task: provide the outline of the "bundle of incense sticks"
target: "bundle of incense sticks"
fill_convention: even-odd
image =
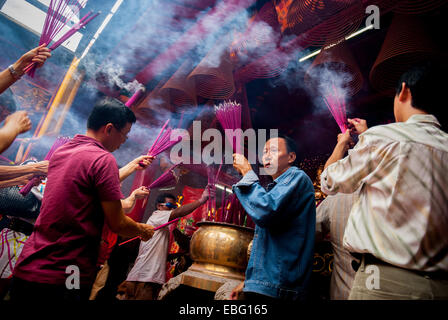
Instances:
[[[57,149],[69,141],[70,141],[70,138],[66,137],[58,137],[54,143],[45,157],[44,160],[50,160],[51,157]],[[34,177],[20,190],[20,194],[24,196],[26,196],[31,190],[34,185],[39,182],[39,177]]]
[[[75,15],[84,7],[87,0],[51,0],[47,12],[40,40],[38,45],[46,44],[50,44],[62,30],[72,18]],[[50,50],[54,50],[79,30],[86,25],[97,16],[100,14],[98,13],[89,12],[87,15],[80,19],[80,21],[71,28],[49,47]],[[34,77],[36,67],[36,63],[33,62],[27,66],[24,70],[29,76]]]
[[[182,140],[182,136],[177,138],[179,139],[171,141],[170,138],[172,130],[171,128],[167,127],[168,124],[170,120],[168,119],[165,123],[155,140],[153,144],[149,149],[147,153],[150,156],[156,156],[166,150],[170,148]]]
[[[250,217],[246,212],[237,197],[236,194],[232,194],[226,199],[225,204],[222,211],[223,217],[220,222],[223,222],[253,228],[255,228],[255,224]]]
[[[235,102],[228,101],[218,105],[219,106],[215,106],[215,112],[217,118],[224,130],[227,138],[232,145],[234,152],[238,153],[242,153],[241,138],[241,130],[236,131],[234,130],[241,129],[241,116],[242,108],[240,104]]]
[[[151,189],[162,188],[170,187],[175,185],[178,183],[179,177],[175,172],[174,169],[182,164],[183,163],[179,163],[179,164],[174,165],[167,170],[158,178],[151,183],[147,188],[151,190]],[[142,204],[142,209],[146,205],[147,199],[146,197]]]
[[[207,220],[212,221],[217,221],[217,217],[216,196],[216,183],[217,183],[222,166],[222,164],[220,164],[219,168],[216,172],[212,166],[207,167],[207,171],[208,183],[207,188],[209,188],[209,194],[210,194],[209,198],[207,202]]]
[[[158,178],[150,184],[147,188],[150,189],[163,188],[172,186],[176,185],[179,179],[179,178],[174,171],[175,168],[181,165],[181,163],[174,165],[167,170]]]
[[[343,134],[347,129],[346,107],[345,103],[345,99],[341,91],[337,89],[334,83],[331,88],[327,88],[327,92],[324,96],[324,100],[333,117],[338,125]]]

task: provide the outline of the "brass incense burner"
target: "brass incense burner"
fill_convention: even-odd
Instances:
[[[187,271],[183,274],[182,283],[197,288],[210,291],[215,291],[224,283],[230,280],[243,282],[248,261],[248,248],[253,236],[254,231],[253,229],[226,223],[205,221],[197,223],[198,229],[192,237],[190,244],[190,255],[194,262]]]

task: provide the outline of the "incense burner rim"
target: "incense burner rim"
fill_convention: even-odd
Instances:
[[[254,232],[255,229],[243,226],[239,226],[239,225],[222,222],[208,221],[201,221],[196,223],[196,224],[198,227],[203,226],[218,226],[229,227],[239,229],[245,231]]]

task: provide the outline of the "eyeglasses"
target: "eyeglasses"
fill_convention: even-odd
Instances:
[[[177,207],[177,205],[169,202],[165,203],[161,203],[159,204],[167,207],[171,209],[176,209]]]
[[[115,127],[115,124],[114,126],[115,130],[119,132],[123,139],[126,141],[128,138],[127,134],[122,133],[120,130]]]

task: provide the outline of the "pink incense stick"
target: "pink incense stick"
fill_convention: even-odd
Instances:
[[[159,226],[155,228],[154,227],[154,231],[156,231],[160,229],[176,222],[179,221],[180,217],[179,217]],[[125,244],[141,238],[142,237],[138,236],[133,238],[132,238],[126,241],[120,243],[119,246],[121,246]]]
[[[167,170],[158,178],[150,184],[150,185],[146,187],[151,190],[152,189],[170,187],[175,185],[178,183],[179,177],[175,174],[174,170],[176,167],[181,165],[183,163],[179,163],[179,164],[174,165]],[[147,200],[147,196],[141,205],[143,209],[146,204]]]
[[[58,41],[54,42],[50,48],[50,50],[54,50],[58,47],[74,34],[83,27],[100,14],[99,12],[94,14],[90,12],[83,17],[83,18],[61,37]]]
[[[339,127],[343,134],[347,129],[346,109],[345,100],[340,91],[336,89],[334,83],[331,88],[333,90],[327,92],[324,96],[324,101],[325,103]]]
[[[183,139],[180,135],[177,140],[171,140],[171,136],[172,130],[171,128],[166,128],[170,120],[168,119],[165,123],[155,140],[153,144],[149,149],[147,153],[148,156],[152,156],[154,157],[158,155],[178,143]],[[141,165],[142,167],[142,163],[138,163]]]
[[[153,144],[148,151],[148,155],[153,155],[150,152],[154,149],[157,144],[158,141],[164,130],[168,124],[170,120],[171,119],[168,119],[163,126],[161,130],[155,140]]]
[[[1,155],[0,154],[0,159],[1,159],[9,163],[10,164],[14,164],[15,162]]]
[[[234,130],[241,129],[241,115],[242,109],[241,104],[234,102],[229,101],[218,105],[219,106],[215,106],[215,110],[216,116],[221,125],[225,131],[225,135],[231,144],[234,151],[241,154],[241,135],[239,131],[238,133]],[[226,129],[234,131],[234,135],[230,135],[230,132],[226,132]]]
[[[79,30],[100,14],[99,12],[92,15],[92,12],[89,12],[88,14],[83,17],[80,21],[69,30],[57,41],[52,44],[49,48],[52,51],[59,47],[62,44]],[[34,62],[30,63],[26,68],[25,66],[24,72],[28,73],[32,78],[34,75],[36,63]]]
[[[179,177],[175,174],[174,169],[181,164],[177,164],[175,165],[174,165],[163,173],[161,176],[154,181],[148,186],[146,187],[149,189],[162,188],[166,187],[171,186],[177,183]]]
[[[222,163],[221,163],[218,169],[216,175],[214,169],[211,167],[207,167],[207,171],[208,183],[207,187],[209,191],[210,196],[207,202],[207,218],[209,218],[209,220],[216,221],[217,214],[216,199],[216,183],[218,180],[220,172],[222,167]],[[212,195],[213,192],[213,197]]]
[[[130,108],[131,107],[138,101],[143,94],[145,90],[143,88],[139,88],[133,95],[125,104],[126,106]]]
[[[84,7],[87,0],[51,0],[47,11],[39,43],[39,45],[45,44],[49,45],[53,39],[57,36],[72,18],[75,15]],[[78,28],[78,30],[92,20],[96,15],[92,17],[85,17],[65,34],[59,41],[58,41],[49,49],[53,50],[72,35],[75,33],[74,28]],[[26,67],[24,71],[28,73],[33,78],[37,64],[33,63]]]

